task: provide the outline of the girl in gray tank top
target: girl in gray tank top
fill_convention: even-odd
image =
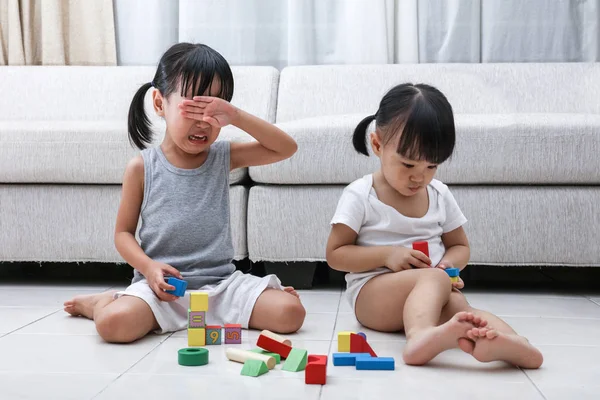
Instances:
[[[231,234],[229,200],[229,172],[234,169],[273,163],[291,157],[297,149],[296,142],[277,127],[230,104],[234,90],[233,74],[227,62],[218,52],[202,44],[180,43],[173,46],[162,56],[153,80],[141,86],[134,96],[129,111],[128,130],[130,142],[141,150],[141,155],[130,161],[124,174],[121,202],[117,217],[115,237],[116,248],[127,263],[135,269],[132,284],[124,291],[76,298],[65,303],[65,310],[74,315],[83,315],[95,321],[97,330],[105,340],[113,342],[129,342],[144,336],[151,331],[168,332],[187,327],[187,310],[190,300],[165,292],[175,289],[164,280],[169,276],[187,280],[189,290],[201,289],[209,293],[208,323],[237,323],[246,328],[266,329],[283,333],[296,331],[303,323],[305,312],[294,288],[284,288],[275,276],[260,278],[237,271],[232,263],[234,252]],[[144,107],[145,95],[151,87],[153,110],[166,121],[166,132],[161,145],[146,148],[153,143],[153,133]],[[221,128],[230,124],[250,134],[257,141],[241,143],[217,141]]]

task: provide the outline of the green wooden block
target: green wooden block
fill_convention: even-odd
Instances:
[[[241,375],[248,376],[257,377],[264,374],[268,372],[268,368],[264,361],[257,360],[247,360],[244,364],[241,371]]]
[[[307,350],[298,349],[292,348],[292,349],[284,364],[282,368],[283,370],[293,372],[297,372],[305,370],[307,362]]]
[[[269,352],[260,348],[256,348],[256,349],[249,350],[251,351],[260,354],[266,355],[267,356],[274,357],[276,361],[276,364],[280,364],[281,358],[280,354]]]

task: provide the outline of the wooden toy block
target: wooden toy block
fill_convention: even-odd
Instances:
[[[460,269],[456,268],[446,268],[445,271],[450,277],[458,277],[460,274]]]
[[[209,360],[209,353],[207,349],[191,348],[184,348],[179,350],[178,351],[178,361],[179,365],[186,366],[200,366],[208,364]]]
[[[308,360],[305,371],[305,384],[317,384],[322,385],[326,384],[327,356],[325,355],[309,355]]]
[[[191,328],[205,328],[205,311],[194,311],[190,310],[188,310],[188,327]]]
[[[333,353],[333,366],[355,366],[357,357],[366,356],[370,357],[369,353]]]
[[[257,346],[267,351],[279,354],[283,358],[287,358],[290,353],[292,349],[291,347],[285,344],[275,340],[267,336],[260,334],[257,341]]]
[[[206,325],[205,330],[206,328],[206,344],[209,345],[221,345],[222,333],[221,326],[219,325]]]
[[[224,328],[225,330],[225,344],[241,344],[242,339],[241,328],[241,324],[225,324]]]
[[[428,257],[429,257],[429,253],[428,242],[424,241],[417,241],[419,242],[414,242],[412,246],[414,250],[416,250],[420,251],[426,255]]]
[[[338,335],[338,352],[350,352],[350,335],[354,332],[345,331],[343,332],[339,332]]]
[[[241,371],[241,375],[248,376],[257,377],[264,374],[268,372],[269,370],[264,361],[250,359],[245,361],[243,367]]]
[[[279,354],[267,351],[259,348],[254,349],[251,350],[249,350],[255,353],[262,354],[267,356],[274,357],[276,361],[276,364],[280,364],[281,360],[281,356]]]
[[[167,281],[168,284],[174,286],[176,290],[167,290],[166,292],[170,294],[172,294],[179,297],[184,297],[187,286],[187,281],[172,277],[169,277]]]
[[[356,370],[395,370],[395,365],[394,358],[390,357],[357,357],[356,360]]]
[[[303,370],[306,368],[308,355],[307,350],[292,348],[281,370],[292,372],[298,372]]]
[[[262,330],[260,334],[271,338],[272,339],[291,347],[293,345],[292,344],[291,340],[290,340],[272,332],[268,330]]]
[[[206,335],[205,328],[188,328],[188,346],[192,347],[195,346],[205,346],[206,342]]]
[[[235,348],[226,348],[226,357],[231,361],[239,362],[240,363],[244,363],[248,360],[257,360],[265,362],[265,363],[269,370],[274,368],[276,364],[275,358],[249,351],[241,349]]]
[[[190,309],[193,311],[208,311],[208,293],[204,292],[190,292]]]
[[[459,282],[459,278],[457,277],[450,277],[451,282],[453,283],[457,283]]]
[[[362,332],[358,332],[357,335],[362,336],[365,340],[366,342],[367,338],[366,334]]]
[[[356,334],[352,333],[350,336],[351,345],[350,343],[350,353],[369,353],[373,357],[377,357],[376,353],[372,349],[363,336]]]

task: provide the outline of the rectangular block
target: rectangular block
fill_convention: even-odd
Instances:
[[[450,277],[451,282],[454,283],[458,283],[459,281],[459,277]]]
[[[209,311],[209,304],[208,293],[204,292],[190,292],[190,309],[193,311]]]
[[[241,344],[242,337],[241,330],[241,325],[239,324],[225,324],[224,328],[225,330],[225,344]]]
[[[412,246],[414,250],[420,251],[426,255],[428,257],[429,257],[429,253],[428,242],[424,241],[417,241],[419,242],[414,242]]]
[[[356,370],[395,370],[395,365],[394,358],[390,357],[358,357],[356,360]]]
[[[356,366],[356,357],[370,357],[369,353],[333,353],[333,366]]]
[[[172,294],[179,297],[184,297],[187,286],[187,281],[172,277],[167,278],[167,283],[175,287],[175,290],[167,290],[166,292],[170,294]]]
[[[257,346],[270,352],[278,353],[283,358],[287,358],[292,349],[291,347],[285,344],[275,340],[267,336],[260,334],[257,342]]]
[[[338,333],[338,352],[350,352],[350,335],[354,332],[344,331]]]
[[[205,323],[205,311],[192,311],[190,308],[188,311],[188,327],[191,328],[205,328],[206,324]]]
[[[188,328],[188,345],[189,347],[200,346],[205,346],[206,342],[206,333],[204,328]]]
[[[308,355],[308,363],[305,370],[305,384],[317,384],[322,385],[326,384],[327,359],[327,355]]]
[[[458,268],[446,268],[445,271],[450,277],[458,277],[460,274],[460,269]]]
[[[209,345],[221,345],[222,337],[222,330],[220,325],[208,325],[205,327],[206,331],[206,344]]]

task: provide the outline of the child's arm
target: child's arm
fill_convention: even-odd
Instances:
[[[440,261],[440,265],[443,264],[451,263],[454,268],[464,269],[468,262],[470,257],[470,249],[468,239],[462,226],[458,228],[453,230],[442,235],[442,241],[446,249],[443,259]]]
[[[289,158],[297,151],[297,145],[295,140],[274,125],[235,107],[221,98],[202,96],[196,96],[191,100],[184,100],[180,106],[186,117],[206,122],[216,127],[222,127],[231,124],[243,130],[256,139],[256,142],[244,143],[231,142],[230,150],[230,169],[270,164]]]
[[[178,298],[174,296],[163,291],[176,289],[164,281],[164,273],[181,278],[180,272],[173,267],[166,264],[158,263],[149,258],[143,251],[135,237],[144,191],[144,165],[142,157],[138,156],[129,162],[124,173],[121,200],[117,216],[114,239],[117,250],[127,263],[144,275],[153,290],[161,300],[170,301]]]
[[[413,266],[421,268],[429,268],[431,263],[430,259],[421,252],[398,246],[359,246],[355,244],[358,234],[352,229],[346,225],[342,224],[334,224],[331,231],[327,244],[326,255],[327,262],[333,269],[346,272],[366,272],[383,266],[387,267],[393,271],[399,271],[405,269],[409,269]]]

